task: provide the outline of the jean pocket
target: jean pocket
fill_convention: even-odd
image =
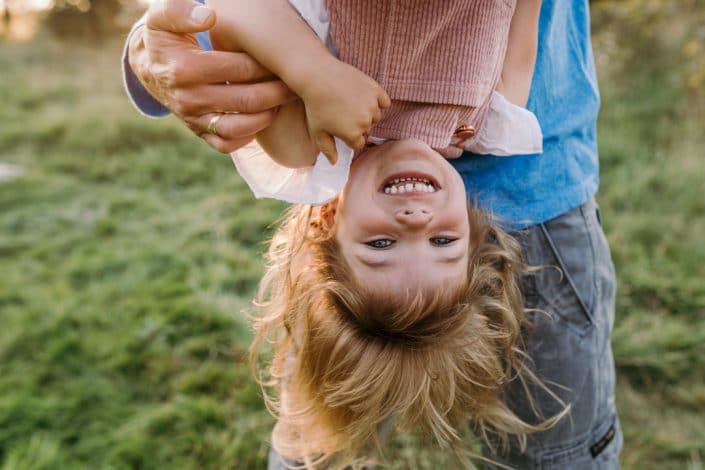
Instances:
[[[528,261],[539,268],[534,277],[535,290],[537,297],[537,308],[566,321],[574,328],[583,331],[595,323],[592,312],[596,297],[595,268],[595,253],[594,226],[598,223],[595,214],[594,202],[590,201],[582,206],[538,226],[537,238],[532,255]]]

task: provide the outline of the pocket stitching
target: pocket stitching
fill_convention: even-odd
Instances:
[[[566,280],[571,290],[577,299],[584,316],[590,326],[594,325],[594,321],[585,301],[579,292],[574,282],[570,273],[566,268],[565,263],[550,234],[544,222],[538,225],[539,226],[549,246],[549,248],[556,259],[559,265],[558,267]],[[588,237],[590,245],[591,255],[594,263],[594,248],[592,245],[592,238],[588,232]],[[594,278],[593,280],[593,291],[594,289]],[[585,222],[584,216],[583,218],[584,224]]]
[[[584,205],[580,208],[586,228],[592,259],[593,268],[592,279],[592,297],[586,307],[590,307],[587,311],[588,316],[593,320],[593,309],[596,308],[597,301],[600,297],[597,272],[597,257],[596,248],[595,231],[601,227],[595,224],[597,223],[596,211],[588,211],[588,214],[585,213],[585,207]],[[593,215],[595,218],[588,219],[588,215]]]

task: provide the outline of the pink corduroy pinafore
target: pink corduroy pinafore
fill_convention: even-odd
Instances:
[[[387,91],[393,102],[370,132],[371,136],[387,139],[417,138],[438,149],[465,143],[473,137],[483,124],[489,108],[491,96],[499,81],[507,46],[510,24],[517,0],[326,0],[325,4],[331,21],[331,37],[341,60],[354,66],[373,78]]]

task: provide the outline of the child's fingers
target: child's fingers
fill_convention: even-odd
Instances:
[[[371,124],[373,125],[380,121],[382,112],[380,108],[378,106],[373,112],[373,114]]]
[[[356,139],[352,142],[349,144],[353,149],[358,150],[362,148],[363,148],[366,143],[366,137],[363,135]]]
[[[346,135],[338,135],[339,138],[348,146],[356,150],[360,149],[365,145],[366,141],[366,132],[351,132]]]
[[[381,88],[381,92],[378,98],[378,103],[379,107],[383,109],[388,108],[391,104],[391,100],[388,94],[382,89]]]
[[[336,146],[333,136],[324,132],[320,132],[316,137],[316,143],[319,149],[325,156],[332,165],[336,164],[338,158]]]
[[[463,153],[463,149],[454,145],[451,145],[447,147],[442,149],[436,149],[444,158],[449,159],[455,159],[460,157]]]

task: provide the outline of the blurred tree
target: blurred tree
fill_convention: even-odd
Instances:
[[[47,27],[54,33],[61,37],[88,37],[101,39],[125,30],[130,24],[129,18],[134,17],[134,13],[137,9],[136,0],[55,0],[53,8],[49,11],[45,19]]]
[[[619,60],[624,70],[639,70],[644,68],[659,69],[669,76],[678,79],[687,92],[701,95],[705,94],[705,0],[681,0],[677,1],[655,0],[590,0],[593,15],[595,35],[612,36],[611,42],[618,46],[628,44],[628,48],[619,47]]]
[[[2,20],[3,24],[3,30],[7,30],[11,21],[11,14],[9,9],[7,5],[3,4]]]

